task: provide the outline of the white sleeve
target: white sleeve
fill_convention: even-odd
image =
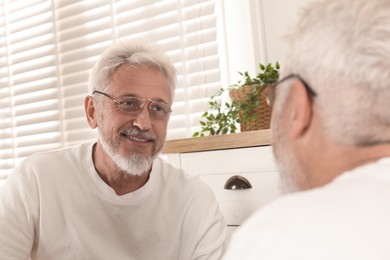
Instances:
[[[37,215],[38,214],[36,181],[33,175],[28,176],[26,172],[23,172],[22,168],[18,168],[9,176],[5,184],[0,190],[0,259],[29,259],[34,243],[35,232]]]
[[[225,220],[219,208],[219,204],[214,200],[207,211],[207,215],[197,217],[202,218],[203,222],[200,235],[201,239],[197,245],[191,260],[220,260],[223,254],[226,247],[227,228]]]

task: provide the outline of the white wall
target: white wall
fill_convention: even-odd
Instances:
[[[266,37],[264,43],[266,46],[267,59],[270,61],[280,61],[285,49],[283,42],[283,36],[290,31],[291,27],[294,26],[302,10],[309,2],[313,2],[313,0],[262,0],[263,6],[264,28]]]
[[[251,74],[257,71],[258,62],[264,63],[280,61],[285,50],[283,41],[283,37],[289,31],[291,26],[295,24],[303,7],[314,0],[218,0],[218,5],[224,12],[224,17],[220,17],[219,22],[225,28],[221,28],[223,33],[219,35],[227,60],[221,60],[221,66],[225,73],[221,77],[227,81],[221,83],[230,85],[236,83],[239,78],[237,71],[249,71]]]
[[[227,60],[221,62],[226,71],[226,75],[222,75],[223,79],[227,79],[227,85],[235,84],[240,77],[237,71],[248,71],[253,74],[256,71],[258,62],[264,60],[261,40],[261,30],[256,30],[260,24],[259,25],[258,15],[253,15],[252,4],[258,1],[244,0],[227,0],[229,1],[220,0],[219,2],[224,17],[218,21],[225,27],[219,29],[219,40],[221,44],[220,48],[226,52],[222,53],[221,57],[226,56]],[[257,8],[257,12],[259,12],[261,8]]]

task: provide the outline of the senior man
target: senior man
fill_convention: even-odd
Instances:
[[[85,110],[89,127],[98,129],[98,140],[70,148],[33,155],[20,164],[10,176],[0,192],[0,259],[88,259],[181,260],[189,259],[198,260],[220,259],[224,248],[226,225],[212,191],[203,183],[168,164],[158,157],[165,141],[175,86],[175,70],[170,60],[155,46],[128,41],[119,41],[108,48],[92,70],[89,83],[89,94],[85,99]]]
[[[381,260],[390,259],[390,0],[323,0],[309,5],[289,39],[287,52],[282,65],[281,79],[270,96],[270,103],[273,103],[272,128],[273,150],[285,189],[293,193],[279,199],[256,212],[234,236],[223,260],[272,260],[292,259],[301,260],[364,260],[370,259]]]

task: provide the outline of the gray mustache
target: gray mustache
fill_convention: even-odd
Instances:
[[[134,127],[130,129],[125,129],[120,132],[122,134],[128,135],[145,139],[154,141],[155,139],[156,141],[157,137],[149,132],[143,131],[136,127]]]

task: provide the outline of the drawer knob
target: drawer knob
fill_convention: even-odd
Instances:
[[[228,190],[249,189],[253,188],[252,187],[251,183],[244,177],[242,176],[236,175],[231,177],[226,181],[224,188]]]

